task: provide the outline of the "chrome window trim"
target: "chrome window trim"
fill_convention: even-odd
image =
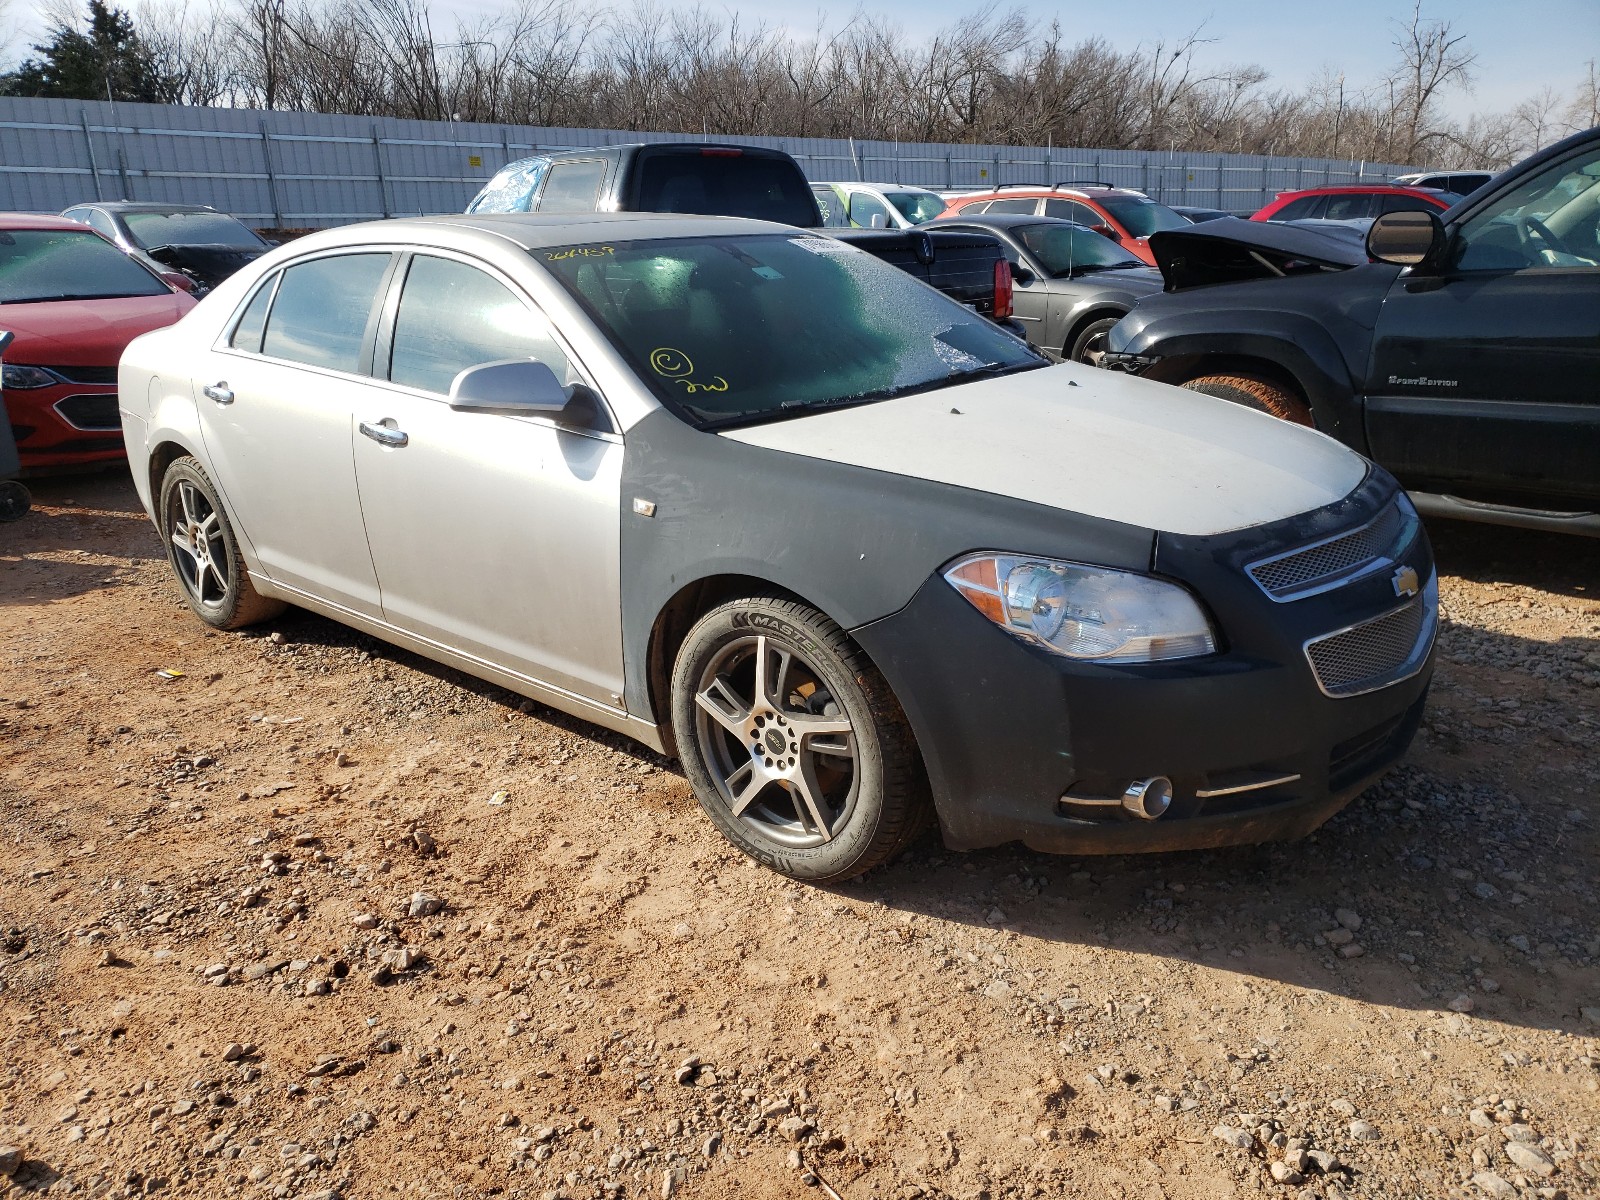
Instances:
[[[1437,636],[1439,624],[1435,589],[1437,576],[1431,575],[1419,595],[1402,604],[1377,615],[1308,639],[1302,645],[1302,652],[1315,684],[1325,697],[1336,700],[1366,695],[1403,682],[1417,675],[1425,665]],[[1422,628],[1411,654],[1395,671],[1380,677],[1380,681],[1356,690],[1330,691],[1323,683],[1310,654],[1313,646],[1392,617],[1413,605],[1427,605],[1429,610],[1424,613]],[[1428,604],[1431,596],[1435,603]]]
[[[307,254],[275,267],[269,276],[248,291],[225,323],[212,348],[213,353],[308,371],[330,378],[383,387],[406,395],[447,403],[440,394],[399,384],[371,373],[349,372],[272,356],[231,346],[231,339],[247,308],[263,287],[277,288],[286,270],[317,259],[355,254],[426,255],[449,258],[485,271],[506,287],[546,323],[554,338],[600,402],[617,431],[625,427],[590,370],[559,327],[521,285],[504,272],[484,260],[453,248],[382,243],[366,244],[356,243]],[[567,433],[622,444],[621,432],[577,429],[546,418],[529,416],[509,418],[547,426]],[[266,309],[268,322],[277,299],[275,293]]]
[[[1324,546],[1360,535],[1386,518],[1388,505],[1365,523],[1279,553],[1249,562],[1244,568],[1253,583],[1274,603],[1290,603],[1315,596],[1347,585],[1394,565],[1398,560],[1386,551],[1362,567],[1326,577],[1322,583],[1277,594],[1271,591],[1256,575],[1257,569],[1312,552]],[[1413,510],[1410,518],[1416,525],[1421,523]],[[1409,515],[1402,509],[1401,520],[1403,525]],[[1391,503],[1399,504],[1398,498]]]

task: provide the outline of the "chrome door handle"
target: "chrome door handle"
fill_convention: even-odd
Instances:
[[[205,396],[220,405],[227,405],[232,403],[235,398],[234,392],[228,388],[226,381],[220,381],[216,384],[203,386],[203,392]]]
[[[408,444],[408,435],[401,430],[393,429],[376,422],[371,423],[363,421],[358,424],[359,432],[384,446],[395,447],[402,447]]]

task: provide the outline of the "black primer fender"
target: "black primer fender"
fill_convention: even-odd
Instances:
[[[620,567],[625,696],[628,711],[648,718],[652,711],[648,673],[650,637],[659,615],[685,586],[714,576],[737,574],[761,579],[806,599],[848,631],[901,610],[938,568],[964,552],[986,549],[1009,550],[1144,571],[1151,565],[1156,535],[1146,529],[944,484],[763,448],[695,429],[660,409],[626,431],[620,498]],[[635,511],[636,500],[655,505],[652,517]]]

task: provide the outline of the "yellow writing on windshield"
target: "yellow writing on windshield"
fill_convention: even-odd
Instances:
[[[582,246],[568,247],[563,249],[547,251],[546,256],[547,261],[561,261],[581,257],[602,257],[614,254],[614,247],[607,245],[601,246]]]

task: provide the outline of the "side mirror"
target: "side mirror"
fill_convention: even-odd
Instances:
[[[1027,285],[1034,281],[1037,277],[1030,268],[1018,262],[1010,261],[1009,264],[1013,282],[1019,285]]]
[[[196,291],[196,283],[192,278],[183,272],[175,271],[161,271],[160,275],[164,282],[182,291],[192,294]]]
[[[459,373],[452,381],[448,401],[452,409],[510,415],[555,417],[567,409],[580,389],[565,387],[547,364],[531,359],[497,361],[468,368]]]
[[[1401,211],[1384,214],[1376,218],[1368,230],[1366,248],[1369,258],[1394,265],[1415,266],[1427,262],[1437,254],[1445,239],[1443,224],[1433,212],[1415,211]]]
[[[1098,224],[1090,227],[1093,231],[1102,235],[1115,242],[1120,242],[1121,238],[1115,229],[1107,224]]]

